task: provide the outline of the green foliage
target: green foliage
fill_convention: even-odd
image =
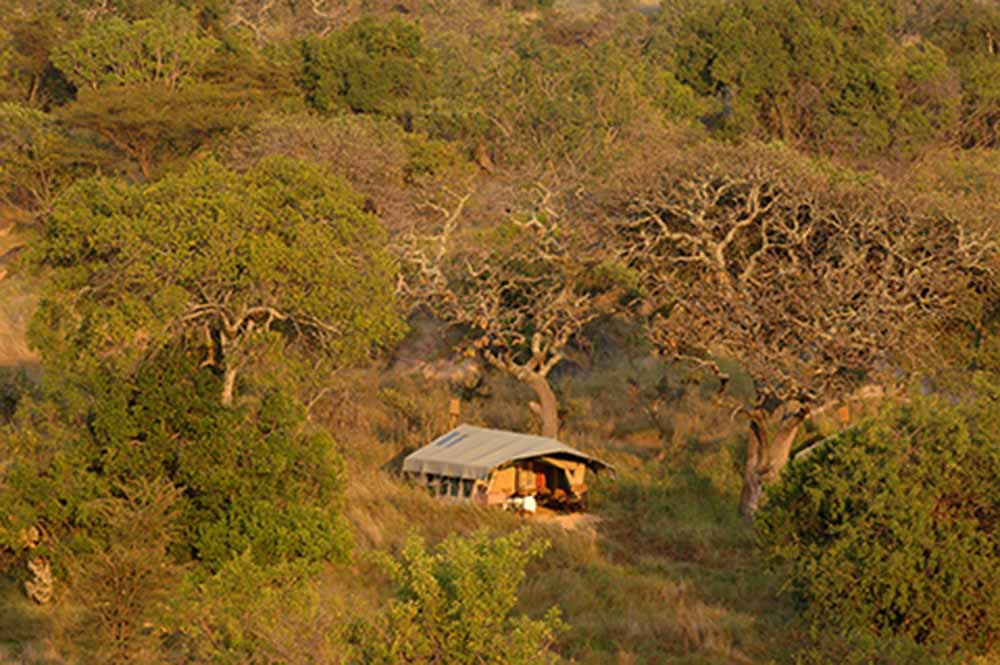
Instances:
[[[812,637],[809,645],[795,652],[793,661],[794,665],[827,665],[834,663],[845,665],[967,665],[970,661],[959,654],[949,654],[945,649],[933,648],[918,644],[910,637],[903,635],[878,635],[862,630],[846,636],[820,635]]]
[[[382,21],[369,17],[323,39],[312,39],[303,43],[304,64],[303,83],[310,105],[321,111],[348,110],[359,113],[373,113],[408,121],[417,108],[434,94],[436,83],[434,57],[425,45],[419,28],[398,18]]]
[[[868,630],[908,636],[922,643],[971,648],[987,648],[1000,638],[1000,592],[994,580],[1000,563],[1000,443],[996,405],[1000,390],[982,384],[983,395],[975,404],[952,407],[939,402],[921,400],[889,410],[879,418],[848,430],[787,469],[785,479],[772,490],[756,522],[766,556],[787,570],[788,585],[815,624],[845,630]]]
[[[961,91],[958,77],[952,68],[944,51],[929,43],[916,43],[900,48],[888,62],[896,78],[896,86],[901,102],[899,113],[895,119],[893,130],[895,146],[906,154],[931,142],[936,138],[948,135],[959,121],[961,106]]]
[[[951,129],[959,99],[954,76],[942,52],[932,46],[902,45],[892,37],[890,16],[878,6],[863,2],[823,3],[810,0],[783,0],[779,2],[744,0],[737,2],[716,2],[688,14],[673,43],[681,79],[702,94],[716,97],[722,105],[712,122],[730,135],[753,134],[804,143],[824,151],[852,155],[871,155],[902,146],[903,150],[942,137]]]
[[[68,29],[66,22],[51,6],[39,7],[37,11],[21,11],[0,2],[0,13],[5,19],[0,27],[0,101],[10,101],[41,109],[64,102],[72,96],[73,87],[50,61],[50,54],[66,36]]]
[[[609,40],[586,48],[569,48],[548,43],[543,33],[524,31],[509,50],[490,60],[490,65],[460,99],[449,100],[449,115],[432,108],[421,121],[431,134],[473,142],[489,141],[497,160],[518,168],[540,164],[569,171],[599,172],[632,141],[641,141],[649,126],[655,126],[665,117],[684,119],[696,117],[701,107],[690,88],[678,82],[670,73],[647,65],[633,46]],[[459,86],[447,86],[446,94],[458,95]]]
[[[189,13],[177,7],[166,5],[156,17],[129,22],[114,16],[93,22],[84,30],[81,36],[61,46],[52,56],[54,63],[74,85],[80,88],[98,89],[102,87],[157,82],[171,89],[183,84],[208,58],[217,46],[216,40],[200,35],[197,24]]]
[[[79,92],[75,101],[59,110],[59,117],[68,125],[94,135],[106,145],[111,153],[130,161],[137,166],[143,178],[151,178],[158,167],[178,158],[188,157],[210,139],[227,131],[247,126],[253,117],[252,106],[255,93],[251,91],[235,93],[215,85],[197,82],[172,91],[155,82],[96,89],[84,89]],[[122,166],[126,172],[134,169]]]
[[[143,366],[133,379],[101,372],[91,378],[92,406],[81,414],[76,408],[63,413],[50,404],[26,405],[17,424],[8,431],[19,456],[4,473],[7,488],[0,505],[12,521],[1,545],[14,550],[18,531],[33,525],[44,530],[66,553],[98,551],[118,538],[102,526],[100,505],[123,495],[119,488],[163,478],[184,490],[177,504],[179,537],[172,551],[179,560],[196,559],[213,570],[244,551],[265,566],[284,561],[313,562],[344,557],[351,541],[339,517],[343,472],[332,438],[326,431],[308,426],[302,407],[285,394],[267,392],[255,405],[238,408],[219,406],[216,396],[219,379],[199,365],[192,355],[174,353]]]
[[[346,178],[357,192],[365,197],[365,207],[376,211],[389,234],[412,227],[415,209],[423,205],[430,196],[429,188],[437,186],[446,177],[453,178],[462,177],[461,168],[467,165],[455,144],[428,138],[420,132],[407,132],[393,120],[376,115],[354,114],[319,116],[313,113],[268,114],[237,139],[220,148],[219,153],[241,170],[268,156],[283,155],[311,162]]]
[[[1000,60],[997,56],[1000,27],[1000,9],[994,4],[978,2],[974,0],[935,0],[914,13],[910,20],[913,26],[947,53],[960,78],[962,90],[962,121],[959,132],[960,143],[965,147],[997,147],[1000,143]]]
[[[33,325],[35,343],[54,364],[73,357],[85,360],[114,349],[119,363],[126,365],[144,352],[187,337],[207,346],[206,352],[220,371],[234,371],[252,363],[254,346],[278,338],[293,348],[313,349],[344,362],[362,359],[374,348],[397,340],[402,328],[391,288],[396,266],[384,247],[384,235],[375,219],[361,210],[358,198],[345,183],[295,159],[273,158],[240,175],[208,159],[149,186],[132,186],[116,180],[99,178],[77,182],[61,199],[47,222],[45,234],[36,248],[36,261],[53,269],[51,284]]]
[[[620,0],[365,0],[286,2],[211,0],[0,0],[0,222],[45,220],[45,226],[9,235],[0,270],[34,264],[38,272],[9,275],[4,288],[23,300],[9,326],[44,292],[30,335],[42,358],[41,384],[0,366],[0,572],[0,661],[27,662],[547,662],[649,662],[944,663],[951,645],[996,643],[996,460],[997,400],[974,407],[913,404],[852,432],[792,473],[796,485],[777,491],[760,525],[815,630],[775,588],[780,576],[753,557],[751,528],[735,514],[743,437],[707,399],[713,385],[681,388],[680,371],[652,369],[636,322],[616,335],[604,317],[648,288],[590,222],[634,210],[626,193],[658,174],[676,192],[685,155],[711,154],[715,177],[734,163],[759,170],[762,155],[705,142],[701,123],[731,139],[756,137],[837,156],[814,177],[781,164],[784,177],[814,185],[804,207],[861,200],[876,188],[899,189],[938,219],[996,219],[1000,136],[1000,9],[982,0],[668,0],[646,15]],[[390,254],[435,220],[454,228],[440,273],[469,306],[461,328],[475,353],[504,349],[513,364],[526,362],[545,325],[567,326],[552,374],[568,439],[611,458],[621,473],[591,486],[593,516],[572,516],[573,531],[531,524],[555,543],[549,552],[525,536],[459,538],[487,523],[512,531],[519,521],[507,513],[438,504],[375,467],[446,426],[446,382],[385,375],[383,365],[339,373],[399,340],[404,328],[393,293],[398,267]],[[950,301],[956,310],[982,306],[975,330],[933,330],[956,395],[969,390],[966,367],[1000,367],[996,317],[976,294]],[[464,418],[528,430],[525,389],[487,372],[482,385],[465,388]],[[395,548],[413,528],[437,545],[410,541],[388,580],[371,580],[367,563],[340,565],[351,546],[348,519],[362,548]],[[32,557],[53,562],[56,606],[35,608],[18,595]],[[392,363],[403,368],[448,353],[458,338],[432,327]],[[358,476],[345,506],[345,470],[329,432],[353,447],[344,452]],[[746,396],[753,391],[744,367],[731,367]],[[858,164],[886,166],[884,177],[849,170]],[[751,254],[760,243],[736,241],[732,251]],[[699,200],[694,188],[676,200],[679,209]],[[434,256],[438,239],[412,243]],[[480,327],[511,324],[508,338]],[[9,263],[23,241],[27,263]],[[309,418],[292,395],[309,397]],[[735,331],[715,326],[723,344]]]
[[[316,581],[301,565],[289,564],[261,567],[247,552],[227,562],[212,576],[188,576],[167,611],[162,614],[162,621],[175,637],[176,649],[190,662],[240,665],[247,662],[286,663],[343,663],[352,650],[347,643],[347,626],[330,617],[331,621],[323,621],[325,609],[316,588]]]
[[[55,62],[78,89],[76,100],[61,110],[59,116],[72,126],[97,135],[113,150],[137,163],[144,178],[149,178],[156,167],[171,159],[188,156],[199,146],[224,131],[246,126],[260,109],[282,104],[294,105],[295,88],[290,64],[271,61],[280,54],[250,47],[231,34],[223,42],[204,35],[192,14],[178,7],[164,6],[151,17],[129,22],[115,16],[91,22],[80,37],[65,44],[53,56]]]
[[[397,584],[397,595],[376,620],[360,628],[359,639],[363,662],[400,663],[446,663],[461,664],[484,663],[523,665],[555,661],[549,649],[555,636],[566,628],[555,606],[540,619],[512,615],[528,561],[545,552],[548,542],[530,539],[526,530],[491,539],[482,531],[470,537],[451,536],[430,552],[419,537],[411,539],[403,550],[401,562],[386,560],[385,564]]]
[[[18,213],[17,221],[30,221],[47,210],[61,191],[75,178],[86,172],[86,167],[96,155],[87,150],[84,143],[72,135],[52,117],[42,112],[15,103],[0,103],[0,200],[9,216]]]

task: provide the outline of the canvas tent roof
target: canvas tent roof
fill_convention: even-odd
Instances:
[[[472,479],[485,479],[492,469],[512,461],[545,456],[579,460],[592,468],[605,468],[607,464],[553,439],[514,432],[476,427],[463,424],[406,457],[403,463],[403,472],[433,474]]]

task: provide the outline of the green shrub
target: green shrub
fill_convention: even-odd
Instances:
[[[404,119],[412,115],[418,106],[430,98],[435,87],[435,68],[431,54],[424,44],[419,27],[399,19],[383,21],[368,17],[326,38],[309,40],[303,44],[304,67],[303,82],[309,103],[318,110],[328,112],[348,110],[358,113],[371,113]]]
[[[93,379],[93,405],[81,412],[72,408],[62,412],[51,404],[34,405],[34,413],[16,424],[14,442],[20,454],[3,475],[8,491],[0,497],[0,510],[14,519],[10,533],[35,525],[72,552],[104,548],[110,539],[98,528],[91,507],[94,501],[120,496],[117,486],[162,477],[184,490],[177,504],[180,533],[172,553],[181,561],[194,558],[214,570],[246,550],[260,564],[343,559],[351,545],[347,528],[340,515],[343,474],[341,462],[329,433],[307,424],[302,406],[286,395],[274,392],[236,408],[219,405],[216,395],[221,378],[198,365],[198,358],[178,352],[146,365],[134,377]]]
[[[147,626],[180,580],[183,572],[167,551],[178,537],[176,502],[181,492],[163,479],[139,481],[119,488],[119,496],[94,501],[90,507],[94,517],[93,528],[101,531],[107,544],[101,548],[73,557],[69,563],[73,599],[84,609],[74,630],[74,640],[94,661],[111,663],[144,662],[156,650],[158,635]]]
[[[827,3],[810,0],[740,0],[697,4],[685,16],[675,38],[659,33],[653,43],[670,43],[677,61],[677,78],[706,98],[716,97],[719,107],[709,123],[729,136],[753,135],[808,146],[819,151],[861,156],[912,151],[946,137],[954,125],[960,99],[956,78],[944,53],[932,45],[907,46],[894,38],[890,15],[875,3],[850,1]],[[676,25],[664,22],[660,29],[669,32]]]
[[[815,635],[807,646],[796,651],[791,662],[795,665],[828,665],[833,662],[842,665],[968,665],[968,661],[963,659],[959,655],[942,653],[942,649],[930,649],[915,642],[907,636],[876,636],[867,631],[858,631],[846,636],[836,635]]]
[[[548,541],[530,540],[525,530],[491,540],[483,531],[470,537],[451,536],[430,553],[420,538],[412,538],[403,550],[401,562],[386,559],[385,564],[397,585],[397,594],[378,618],[359,628],[357,638],[363,662],[533,665],[556,660],[548,650],[556,634],[565,629],[558,608],[552,607],[542,619],[512,615],[527,563],[547,549]]]
[[[766,556],[787,570],[787,587],[801,603],[814,625],[849,631],[871,629],[879,633],[908,636],[920,643],[975,649],[988,648],[1000,639],[1000,590],[995,581],[1000,568],[1000,436],[996,414],[997,388],[984,388],[986,396],[973,405],[951,406],[938,401],[921,400],[889,410],[880,417],[847,431],[789,468],[783,481],[772,489],[756,523]]]
[[[248,552],[227,562],[212,576],[190,575],[182,584],[162,621],[172,634],[175,653],[184,657],[173,662],[230,664],[259,663],[280,663],[287,665],[346,662],[351,650],[345,633],[348,627],[339,615],[330,612],[320,597],[318,580],[303,565],[285,564],[264,567],[255,563]]]

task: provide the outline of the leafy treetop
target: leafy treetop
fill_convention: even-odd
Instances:
[[[217,41],[201,34],[194,18],[183,9],[167,7],[156,17],[129,22],[117,17],[112,17],[96,21],[87,27],[81,36],[60,47],[53,55],[53,62],[76,87],[95,89],[111,85],[125,85],[157,81],[169,89],[175,88],[192,75],[197,68],[204,64],[218,45]]]
[[[359,197],[342,181],[304,163],[286,158],[271,158],[241,175],[207,159],[149,186],[133,186],[117,180],[99,178],[78,182],[58,202],[34,255],[38,262],[53,269],[52,280],[33,327],[35,342],[45,351],[69,358],[127,350],[143,353],[180,339],[201,339],[207,347],[208,361],[227,377],[222,401],[230,401],[237,372],[247,363],[250,343],[266,332],[298,346],[307,346],[342,361],[358,360],[377,346],[396,340],[403,330],[391,289],[396,266],[384,248],[384,235],[375,218],[361,211]]]

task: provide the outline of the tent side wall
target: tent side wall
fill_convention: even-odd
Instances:
[[[487,487],[487,505],[504,504],[509,497],[515,493],[516,489],[515,484],[516,470],[513,465],[495,470],[489,479]]]

